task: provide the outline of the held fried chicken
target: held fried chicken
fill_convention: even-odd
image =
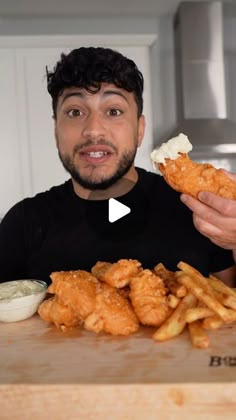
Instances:
[[[229,178],[227,176],[221,169],[217,169],[209,163],[197,163],[192,161],[188,156],[188,152],[192,150],[192,146],[186,135],[180,134],[179,136],[172,139],[162,145],[151,153],[151,158],[154,165],[162,174],[169,185],[177,191],[188,194],[196,198],[201,191],[208,191],[225,198],[236,200],[236,183]]]
[[[158,326],[167,318],[170,313],[166,295],[166,290],[163,283],[162,279],[158,276],[151,272],[151,270],[145,269],[136,276],[131,279],[130,284],[130,298],[135,312],[138,318],[142,324],[152,326]]]
[[[139,326],[138,320],[128,300],[120,294],[118,290],[104,283],[101,287],[100,291],[97,294],[96,299],[95,310],[85,319],[84,327],[88,330],[98,333],[102,331],[114,335],[128,335],[137,331]]]
[[[129,283],[131,277],[136,275],[140,270],[141,264],[138,260],[126,259],[121,259],[117,262],[112,264],[113,263],[101,262],[99,260],[91,270],[93,275],[97,277],[99,280],[104,282],[114,287],[121,288],[125,286]]]

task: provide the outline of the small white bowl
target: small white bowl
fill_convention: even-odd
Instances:
[[[5,322],[14,322],[23,320],[28,318],[34,315],[38,309],[39,306],[45,297],[47,290],[47,283],[43,281],[39,280],[30,279],[29,281],[36,283],[40,283],[41,287],[38,291],[29,293],[25,296],[17,297],[13,295],[13,297],[8,297],[0,300],[0,321]],[[7,285],[16,285],[20,282],[25,282],[25,280],[16,280],[12,281],[1,283]]]

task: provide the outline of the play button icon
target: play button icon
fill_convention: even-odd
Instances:
[[[109,222],[112,223],[116,221],[125,216],[131,212],[131,209],[127,206],[118,201],[118,200],[112,198],[110,199],[109,200],[109,212],[108,214]]]

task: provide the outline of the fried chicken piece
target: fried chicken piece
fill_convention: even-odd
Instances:
[[[187,291],[186,287],[182,285],[177,281],[175,272],[173,272],[167,269],[166,268],[161,262],[154,267],[154,270],[155,274],[159,276],[163,281],[169,292],[170,292],[177,297],[180,298],[186,295]]]
[[[158,326],[167,318],[170,313],[166,295],[166,290],[162,280],[159,276],[155,275],[152,271],[148,269],[144,269],[144,270],[137,275],[138,276],[132,278],[130,282],[130,298],[135,312],[138,318],[142,324],[152,326]]]
[[[154,270],[155,274],[161,277],[163,281],[167,280],[172,279],[175,277],[175,272],[172,271],[167,269],[164,265],[163,263],[158,263],[154,268]]]
[[[98,280],[102,281],[114,287],[121,288],[129,284],[130,278],[135,275],[139,272],[141,267],[141,263],[137,260],[127,259],[121,259],[117,262],[112,264],[111,263],[103,262],[98,261],[91,269],[92,273],[98,278]]]
[[[91,271],[92,273],[97,279],[101,280],[104,274],[108,269],[108,268],[112,266],[112,263],[100,261],[99,261],[92,267]]]
[[[79,326],[81,321],[75,313],[71,308],[63,304],[58,301],[56,295],[46,300],[41,303],[38,309],[38,312],[41,318],[42,319],[50,323],[54,323],[57,327],[63,330],[67,328]]]
[[[125,298],[129,300],[130,289],[129,285],[127,286],[123,287],[125,288],[120,288],[118,289],[117,287],[117,290],[119,293],[120,294]]]
[[[68,271],[54,272],[51,274],[52,284],[48,287],[48,292],[56,294],[59,302],[71,308],[79,319],[84,319],[94,310],[95,306],[96,294],[100,287],[100,282],[90,273],[81,269],[76,271]]]
[[[179,192],[188,194],[196,198],[201,191],[208,191],[225,198],[235,200],[236,198],[236,183],[227,176],[222,169],[217,169],[212,165],[208,163],[198,163],[191,161],[187,153],[193,148],[186,135],[180,134],[179,136],[172,139],[167,142],[162,144],[159,149],[153,151],[151,155],[153,162],[162,174],[166,182],[174,189]]]
[[[118,290],[104,283],[101,288],[96,297],[96,302],[95,309],[86,319],[83,326],[88,330],[98,333],[103,331],[115,335],[124,335],[126,336],[137,331],[139,326],[139,323],[131,305],[126,298],[121,295]]]
[[[161,164],[157,164],[159,169],[163,175],[167,183],[174,189],[182,193],[188,194],[196,198],[201,191],[207,191],[228,199],[236,200],[236,183],[226,176],[224,172],[220,169],[216,169],[213,165],[206,163],[197,163],[192,161],[187,154],[181,154],[177,159],[173,160],[167,159],[165,165]]]

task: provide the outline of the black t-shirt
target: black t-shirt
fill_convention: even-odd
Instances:
[[[222,270],[234,265],[231,251],[227,251],[215,245],[195,229],[192,220],[192,212],[179,200],[179,194],[169,187],[161,176],[137,168],[139,177],[138,182],[130,192],[116,199],[132,209],[129,214],[113,223],[108,222],[108,200],[96,201],[82,199],[75,194],[71,180],[64,183],[34,197],[25,199],[13,207],[4,218],[0,225],[0,281],[24,278],[42,279],[50,283],[50,273],[54,271],[83,269],[90,271],[93,265],[98,261],[105,261],[114,262],[122,258],[138,259],[144,268],[152,268],[161,261],[169,270],[176,270],[179,261],[183,261],[192,265],[205,275]]]

